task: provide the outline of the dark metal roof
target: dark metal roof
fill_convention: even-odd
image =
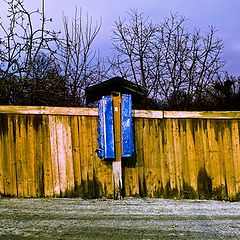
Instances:
[[[114,77],[110,79],[101,83],[90,86],[86,88],[86,97],[87,103],[95,102],[96,101],[100,100],[103,96],[110,95],[114,92],[119,92],[127,94],[131,94],[133,99],[133,102],[137,102],[136,103],[140,101],[145,97],[147,93],[147,89],[139,85],[133,83],[120,77]]]

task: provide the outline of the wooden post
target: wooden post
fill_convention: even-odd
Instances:
[[[121,162],[122,156],[122,121],[121,100],[121,93],[117,92],[113,92],[115,93],[112,93],[114,118],[114,132],[115,152],[115,161],[112,162],[113,174],[113,187],[114,199],[120,199],[122,196],[122,160]]]

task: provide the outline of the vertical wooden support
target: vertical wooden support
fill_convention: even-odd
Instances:
[[[113,103],[114,121],[114,131],[115,151],[115,162],[114,160],[112,164],[113,172],[113,185],[114,199],[119,199],[121,198],[122,190],[122,160],[121,162],[122,156],[122,123],[121,98],[121,93],[117,92],[112,94]]]

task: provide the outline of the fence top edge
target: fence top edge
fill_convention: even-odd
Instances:
[[[133,109],[133,117],[138,118],[147,118],[164,119],[162,118],[171,119],[186,119],[190,118],[203,119],[240,119],[240,111],[181,111],[165,111],[157,110],[159,111],[153,110],[137,110]],[[24,106],[2,105],[0,108],[0,114],[17,114],[40,115],[61,115],[84,116],[98,116],[98,108],[67,107],[60,107],[38,106]]]
[[[176,118],[180,119],[182,118],[186,119],[190,118],[203,119],[240,119],[240,111],[164,111],[164,118]]]
[[[162,119],[163,117],[163,111],[149,110],[133,110],[133,117],[138,118],[147,118]]]
[[[0,106],[0,113],[15,114],[19,114],[38,115],[72,115],[79,116],[77,115],[84,116],[98,116],[98,110],[95,108],[91,108],[71,107],[58,107],[38,106]]]

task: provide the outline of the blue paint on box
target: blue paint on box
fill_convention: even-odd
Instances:
[[[99,113],[98,124],[98,134],[99,132],[98,141],[99,147],[98,151],[98,155],[99,157],[104,159],[109,158],[115,158],[114,140],[114,136],[113,115],[113,109],[112,98],[109,96],[103,96],[99,103],[99,107],[98,109]]]
[[[133,129],[132,110],[132,96],[127,94],[123,94],[122,97],[122,157],[132,157],[134,150],[133,133]]]

